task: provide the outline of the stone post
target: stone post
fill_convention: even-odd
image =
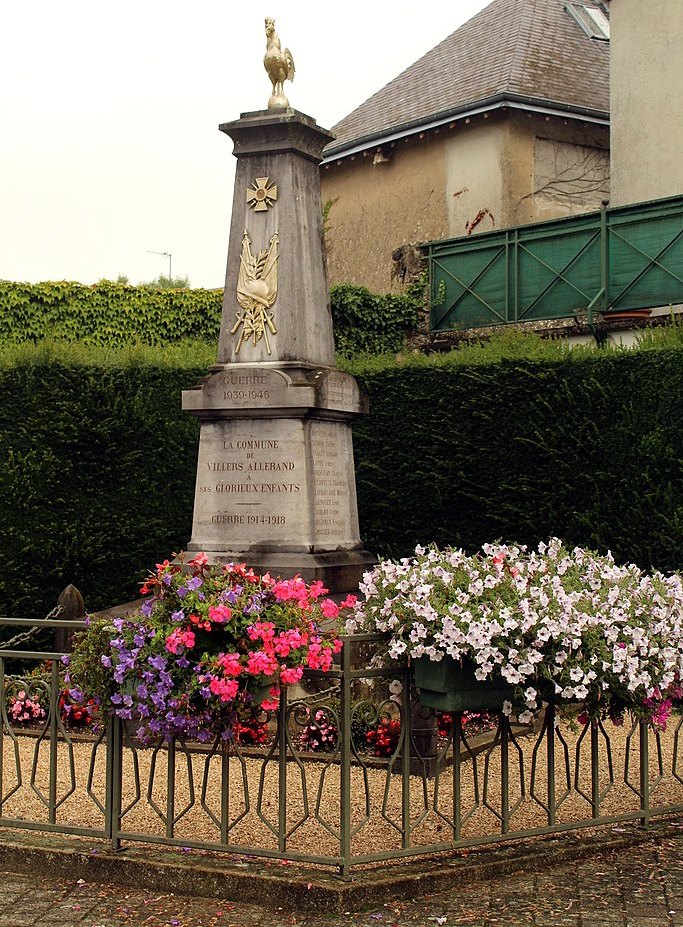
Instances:
[[[85,609],[83,597],[79,591],[73,584],[69,584],[60,594],[57,604],[63,607],[59,615],[59,620],[82,620],[85,616]],[[55,633],[55,648],[57,652],[68,653],[72,652],[73,631],[67,628],[56,628]]]
[[[243,114],[240,119],[219,127],[233,139],[237,166],[217,363],[196,387],[183,393],[183,408],[200,419],[200,439],[192,534],[186,553],[206,552],[211,562],[245,562],[258,571],[287,576],[299,572],[308,580],[321,579],[333,593],[352,590],[373,560],[359,539],[351,424],[367,407],[353,377],[336,369],[330,305],[323,250],[322,215],[318,167],[324,146],[334,137],[305,115],[291,109]]]

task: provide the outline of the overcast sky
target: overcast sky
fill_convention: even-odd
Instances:
[[[295,0],[266,0],[265,4],[227,0],[62,0],[5,0],[0,5],[0,279],[36,281],[68,279],[88,283],[125,273],[134,284],[168,272],[168,259],[147,251],[171,252],[173,275],[189,276],[192,286],[221,287],[224,281],[234,170],[231,140],[217,130],[218,124],[266,107],[271,86],[261,62],[265,49],[264,17],[273,15],[282,43],[293,51],[297,77],[285,88],[291,104],[329,128],[487,4],[481,0],[312,3]]]

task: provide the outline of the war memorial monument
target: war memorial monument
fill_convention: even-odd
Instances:
[[[219,126],[233,141],[237,162],[217,362],[195,388],[183,392],[183,409],[200,418],[200,435],[192,533],[187,553],[206,552],[210,562],[244,561],[256,570],[284,576],[299,573],[308,580],[319,579],[333,592],[354,589],[373,557],[362,548],[358,524],[351,423],[367,409],[353,377],[335,368],[334,340],[324,254],[319,169],[323,149],[334,137],[311,118],[289,107],[282,83],[295,75],[290,50],[282,51],[273,20],[266,19],[266,66],[273,88],[267,110],[242,114],[238,120]]]

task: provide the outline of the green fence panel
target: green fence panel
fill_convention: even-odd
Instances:
[[[519,322],[569,318],[588,311],[620,312],[683,302],[683,196],[611,209],[464,238],[433,242],[425,245],[430,272],[432,332]]]
[[[560,223],[544,224],[541,228],[527,227],[515,239],[517,277],[515,286],[511,287],[514,297],[515,287],[518,294],[508,315],[509,322],[564,318],[570,317],[597,298],[600,288],[600,213],[580,217],[568,228]]]
[[[653,307],[683,302],[683,196],[672,199],[608,211],[607,231],[609,256],[608,289],[609,306],[612,310],[619,311]]]

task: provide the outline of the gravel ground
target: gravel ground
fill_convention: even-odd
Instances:
[[[328,830],[337,827],[340,789],[338,765],[313,762],[288,764],[286,801],[290,851],[334,856],[338,851],[338,842]],[[256,758],[230,759],[229,785],[232,846],[276,849],[277,843],[270,827],[277,829],[279,783],[277,764]],[[352,851],[357,854],[400,848],[401,778],[382,769],[356,767],[352,770],[353,822],[359,829],[352,843]],[[179,752],[176,764],[176,816],[189,806],[176,825],[175,837],[190,842],[217,842],[220,834],[201,801],[205,786],[206,806],[218,817],[220,810],[220,758]],[[35,737],[4,738],[3,795],[17,784],[15,745],[21,769],[21,785],[3,806],[3,816],[46,821],[46,810],[33,786],[47,797],[49,761],[47,741],[40,744],[36,755]],[[437,782],[410,777],[412,843],[423,846],[450,840],[452,767],[447,767]],[[153,835],[165,834],[167,754],[140,749],[137,754],[142,797],[123,818],[126,832]],[[615,782],[602,802],[601,813],[611,815],[638,810],[640,798],[624,782],[626,756],[629,752],[630,782],[638,787],[639,748],[637,735],[628,743],[628,728],[607,726]],[[85,789],[94,749],[90,743],[73,744],[74,793],[58,808],[58,823],[102,828],[103,816]],[[485,790],[486,753],[475,758],[480,796],[492,807],[475,809],[462,830],[465,839],[501,833],[496,813],[500,810],[500,750],[496,748],[489,760]],[[532,759],[537,739],[534,735],[518,738],[519,751],[511,746],[511,805],[521,798],[519,756],[523,757],[525,794],[513,816],[511,831],[546,825],[545,810],[530,796]],[[683,801],[683,785],[671,774],[675,745],[674,724],[661,738],[664,776],[653,791],[652,804],[660,806]],[[590,817],[590,803],[574,788],[556,815],[560,823]],[[71,788],[70,752],[63,742],[58,751],[58,798]],[[132,752],[124,751],[124,807],[135,798],[135,771]],[[586,737],[581,747],[579,789],[590,796],[590,742]],[[536,751],[535,791],[543,802],[547,776],[545,744]],[[95,794],[103,804],[105,751],[102,745],[95,753],[93,782]],[[465,764],[462,777],[463,814],[474,801],[473,763]],[[601,736],[598,756],[602,788],[610,785],[607,741]],[[568,745],[573,784],[578,735],[564,725],[561,729]],[[566,781],[562,749],[558,742],[555,767],[558,789]],[[656,743],[651,735],[650,754],[651,782],[658,778]],[[683,776],[683,755],[678,757],[677,774]],[[257,802],[261,780],[263,785],[262,802]]]

